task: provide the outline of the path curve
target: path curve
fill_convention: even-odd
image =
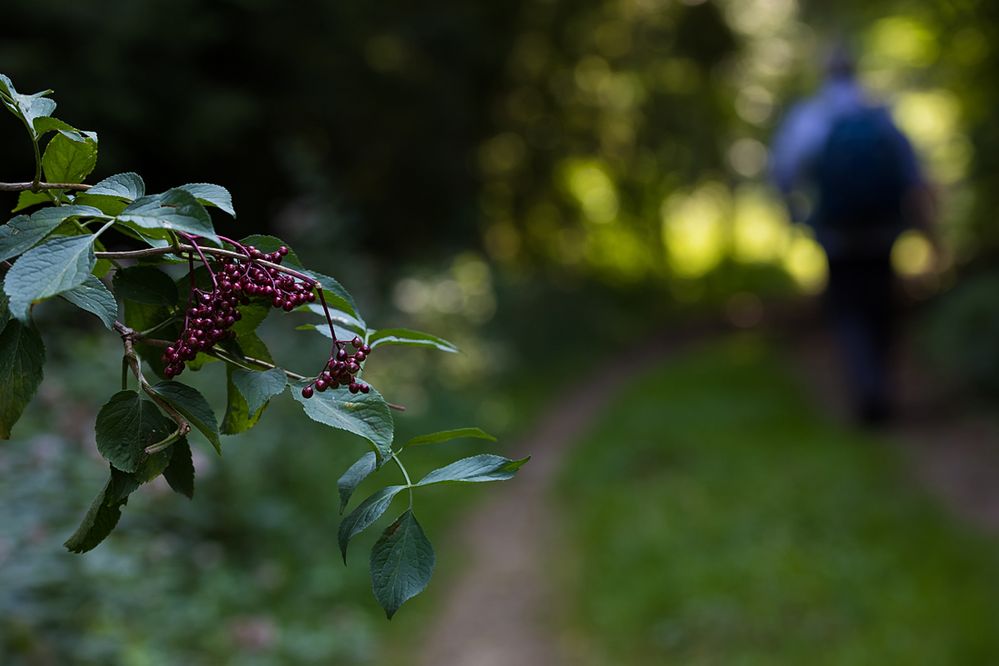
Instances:
[[[558,666],[566,662],[557,641],[561,628],[549,580],[544,571],[549,564],[555,521],[550,493],[566,453],[604,411],[615,395],[638,375],[666,357],[685,337],[674,333],[655,337],[630,352],[610,379],[603,368],[596,369],[572,389],[559,395],[544,411],[535,426],[511,448],[515,457],[531,454],[533,460],[520,471],[514,481],[493,489],[487,502],[470,513],[458,527],[454,543],[467,559],[464,569],[449,581],[440,612],[431,624],[419,661],[426,666]]]
[[[514,481],[493,489],[488,500],[459,523],[453,543],[467,557],[464,569],[447,583],[442,607],[431,624],[418,661],[425,666],[561,666],[569,662],[559,642],[562,628],[559,607],[544,571],[554,561],[551,555],[557,517],[552,507],[552,488],[564,457],[607,408],[614,396],[626,385],[693,339],[715,338],[726,326],[704,324],[657,337],[630,352],[612,378],[599,368],[549,405],[533,428],[511,448],[514,454],[534,456]],[[884,433],[910,463],[913,474],[944,502],[957,517],[983,531],[999,534],[999,452],[993,444],[999,440],[999,422],[956,405],[945,388],[915,365],[912,354],[903,354],[900,375],[902,410],[900,421]],[[829,337],[796,319],[787,329],[770,321],[770,331],[792,330],[784,348],[817,402],[843,421],[848,420],[838,358]]]

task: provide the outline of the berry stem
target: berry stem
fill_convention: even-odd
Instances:
[[[224,352],[214,348],[206,351],[209,355],[214,356],[225,362],[233,364],[248,370],[252,370],[255,368],[248,368],[244,366],[236,359]],[[274,364],[258,359],[244,356],[242,360],[256,366],[268,369],[273,369],[279,367]],[[282,369],[288,378],[297,381],[304,381],[310,379],[307,377],[286,369]]]
[[[95,256],[99,259],[137,259],[170,254],[191,253],[195,252],[195,248],[190,245],[180,243],[174,246],[164,247],[143,248],[138,250],[120,251],[109,251],[95,252]],[[252,259],[254,263],[267,268],[272,268],[278,271],[296,278],[314,287],[318,286],[318,282],[313,278],[298,271],[273,262],[262,259]],[[245,254],[220,248],[204,247],[200,249],[207,255],[245,260]]]
[[[210,276],[213,285],[217,290],[218,286],[216,276],[209,263],[209,262],[201,248],[197,243],[195,237],[179,231],[179,235],[186,239],[196,251],[204,264]],[[193,270],[192,272],[192,285],[193,283]]]
[[[318,295],[329,327],[331,337],[333,341],[333,345],[330,352],[334,353],[339,347],[339,343],[335,332],[334,327],[328,306],[325,300],[322,287],[316,284],[314,288]]]

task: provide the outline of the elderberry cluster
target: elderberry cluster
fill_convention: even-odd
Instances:
[[[364,361],[371,354],[371,347],[363,342],[360,337],[354,337],[350,344],[356,350],[352,353],[347,353],[347,342],[337,341],[334,346],[335,351],[331,355],[323,371],[316,377],[314,381],[302,389],[302,396],[307,399],[312,397],[315,391],[323,392],[329,389],[336,389],[342,386],[347,387],[350,392],[355,394],[359,392],[366,394],[370,391],[370,386],[358,381],[354,375],[359,372]]]
[[[236,305],[249,303],[253,297],[259,297],[274,307],[289,311],[302,304],[314,301],[316,297],[312,285],[299,280],[274,268],[262,266],[254,262],[261,260],[279,264],[289,250],[283,246],[273,253],[264,253],[252,246],[240,246],[247,259],[224,258],[216,263],[217,269],[212,275],[213,288],[209,291],[192,287],[183,330],[174,344],[166,348],[162,358],[165,364],[164,373],[169,379],[183,373],[185,361],[193,360],[199,352],[210,349],[217,342],[234,337],[231,327],[242,318]]]

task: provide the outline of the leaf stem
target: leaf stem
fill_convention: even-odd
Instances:
[[[213,348],[205,352],[224,361],[248,370],[254,370],[242,365],[239,360],[216,348]],[[280,367],[274,364],[258,359],[244,356],[242,359],[249,363],[263,368],[272,369]],[[298,381],[305,381],[309,378],[286,369],[281,368],[288,378]]]
[[[99,229],[94,233],[94,238],[95,240],[105,231],[114,224],[116,220],[112,218],[107,222]]]
[[[391,457],[395,462],[401,471],[405,480],[407,489],[409,494],[409,509],[412,510],[414,502],[413,484],[409,475],[405,467],[398,456],[398,452],[393,452]]]
[[[151,453],[161,450],[180,437],[186,436],[191,427],[187,420],[171,405],[154,392],[142,373],[141,364],[134,347],[135,331],[116,320],[113,325],[115,331],[119,333],[123,341],[124,351],[123,361],[130,367],[141,388],[177,425],[175,432],[166,439],[147,447],[146,452]]]

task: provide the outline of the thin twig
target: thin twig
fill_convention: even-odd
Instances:
[[[11,192],[64,189],[68,190],[83,191],[89,189],[92,185],[81,183],[56,183],[40,182],[36,184],[32,182],[0,182],[0,192]]]
[[[187,253],[191,255],[196,255],[196,248],[186,244],[179,244],[175,246],[150,248],[135,250],[111,252],[94,252],[97,259],[138,259],[169,254]],[[253,263],[293,276],[314,287],[320,286],[317,280],[296,270],[262,259],[253,259]],[[244,254],[223,249],[204,246],[199,247],[206,254],[222,257],[226,257],[245,260]]]
[[[114,321],[114,328],[121,336],[124,348],[124,359],[128,364],[142,389],[177,425],[177,429],[161,441],[153,444],[145,449],[147,454],[155,453],[163,449],[177,439],[185,436],[191,431],[191,426],[184,416],[152,390],[151,386],[143,375],[140,362],[134,348],[135,331],[118,321]]]

